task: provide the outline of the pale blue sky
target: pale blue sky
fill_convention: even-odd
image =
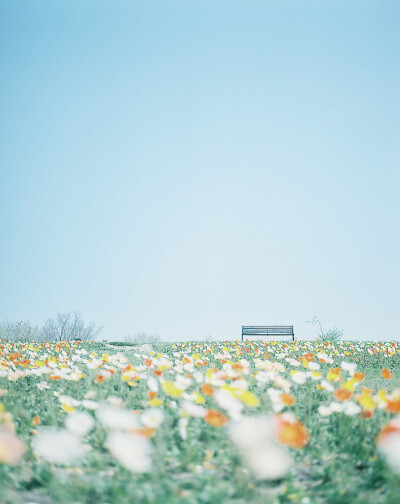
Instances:
[[[2,0],[0,4],[0,282],[0,319],[27,319],[39,324],[60,311],[77,310],[104,327],[103,336],[114,340],[143,330],[169,340],[207,337],[239,339],[242,324],[294,324],[297,337],[311,337],[314,330],[305,323],[316,313],[326,326],[342,326],[348,339],[390,339],[399,338],[399,271],[400,3],[396,1],[341,0],[289,1],[124,1]]]

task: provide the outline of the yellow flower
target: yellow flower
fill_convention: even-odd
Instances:
[[[257,407],[260,403],[260,402],[257,396],[253,393],[247,390],[245,390],[244,392],[237,397],[243,402],[241,403],[245,404],[246,406],[253,407]]]
[[[165,381],[162,385],[164,392],[173,397],[179,397],[182,395],[183,391],[176,386],[174,382],[170,381]]]
[[[376,404],[374,400],[371,395],[363,393],[357,399],[359,403],[362,407],[364,410],[373,411],[375,410],[376,406]]]
[[[196,392],[194,392],[194,396],[195,396],[194,402],[198,404],[203,404],[205,403],[205,399],[200,393]]]
[[[158,407],[162,405],[163,404],[163,400],[160,398],[157,397],[149,401],[149,406],[156,407]]]
[[[67,404],[63,403],[65,404],[62,404],[62,406],[63,410],[67,413],[72,413],[76,411],[76,408]]]
[[[351,392],[353,392],[355,388],[356,383],[357,385],[357,380],[347,380],[342,384],[342,388]]]

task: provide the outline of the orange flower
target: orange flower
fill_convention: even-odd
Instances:
[[[146,427],[146,426],[139,429],[132,429],[128,431],[133,434],[138,434],[145,437],[149,439],[153,436],[156,430],[156,429],[150,427]]]
[[[96,383],[103,383],[105,380],[104,376],[100,375],[96,375],[96,377],[94,381]]]
[[[389,421],[381,430],[376,439],[376,441],[378,444],[387,436],[392,433],[395,433],[400,434],[400,428],[399,424],[393,421]]]
[[[155,398],[157,396],[157,392],[151,391],[149,391],[148,394],[149,400],[151,400]]]
[[[204,417],[204,421],[208,424],[214,427],[217,427],[225,425],[227,423],[228,419],[224,414],[217,410],[209,409]]]
[[[146,359],[144,362],[144,365],[148,367],[151,367],[153,363],[154,362],[150,359]]]
[[[298,420],[294,417],[292,418],[287,416],[287,414],[277,415],[277,437],[280,443],[289,446],[293,448],[303,448],[308,444],[309,440],[309,435],[308,431],[304,425]]]
[[[345,401],[351,398],[352,394],[349,390],[344,390],[346,389],[339,388],[334,391],[334,396],[336,400],[341,401]]]
[[[391,413],[400,414],[400,399],[396,399],[394,400],[389,399],[386,406],[385,410]]]
[[[365,374],[361,372],[358,371],[354,372],[352,379],[353,378],[355,380],[360,382],[364,380],[365,378]]]
[[[243,369],[243,365],[240,363],[234,363],[232,366],[232,368],[238,371],[244,370]]]
[[[202,384],[201,389],[202,394],[203,394],[207,396],[212,396],[214,392],[214,388],[211,385],[207,384]]]
[[[281,400],[286,406],[290,406],[296,403],[296,398],[291,395],[286,393],[282,393],[281,396]]]
[[[157,370],[157,369],[153,371],[156,376],[160,376],[162,375],[162,371],[161,370]]]
[[[361,387],[361,390],[363,394],[368,395],[372,395],[372,389],[370,389],[365,387]]]
[[[362,418],[370,418],[372,415],[374,413],[370,410],[362,410],[360,414]]]
[[[382,374],[383,378],[388,379],[386,380],[390,380],[393,376],[389,369],[385,368],[383,369],[382,370]]]
[[[32,425],[35,426],[39,425],[41,422],[40,417],[41,416],[37,415],[32,419]]]

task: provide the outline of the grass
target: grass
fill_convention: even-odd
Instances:
[[[0,503],[72,504],[195,503],[241,503],[364,504],[399,504],[400,476],[378,450],[375,440],[380,431],[395,415],[387,411],[384,402],[370,412],[362,406],[361,386],[370,388],[373,402],[377,405],[379,390],[386,389],[386,396],[400,387],[400,345],[385,343],[345,343],[297,342],[257,343],[226,342],[154,344],[154,352],[143,354],[136,345],[122,351],[102,343],[24,344],[0,343],[0,383],[2,410],[0,421],[8,430],[13,427],[27,449],[16,465],[0,463]],[[276,375],[290,383],[290,394],[297,402],[283,408],[283,412],[290,412],[309,433],[309,442],[302,448],[283,447],[294,461],[282,479],[257,480],[237,447],[228,434],[231,415],[213,397],[202,393],[201,385],[205,381],[211,382],[214,390],[227,388],[243,406],[242,416],[277,415],[268,389],[281,389]],[[135,473],[124,467],[110,451],[107,442],[108,431],[98,419],[94,410],[85,408],[84,402],[88,394],[97,406],[121,399],[120,409],[135,411],[138,416],[151,408],[158,408],[164,415],[163,422],[151,432],[145,432],[152,447],[151,469],[144,473]],[[31,444],[42,428],[50,426],[64,427],[66,418],[77,411],[85,411],[95,419],[95,427],[82,440],[90,448],[81,460],[72,464],[57,464],[36,455]],[[339,367],[343,361],[357,364],[357,370],[365,374],[365,380],[356,384],[350,400],[361,408],[362,412],[351,416],[341,412],[322,417],[318,407],[332,403],[333,392],[316,387],[328,376],[331,368]],[[185,398],[208,410],[217,410],[228,423],[215,426],[182,411]],[[265,383],[260,379],[274,361],[285,366]],[[235,387],[239,380],[247,385],[255,400],[246,400]],[[163,381],[179,383],[180,377],[186,378],[184,393],[163,386]],[[341,368],[339,382],[326,380],[336,389],[351,378],[350,373]],[[159,390],[152,400],[149,394],[148,377],[157,379]],[[187,436],[181,436],[180,418],[187,418]],[[394,376],[389,380],[382,378],[382,368],[389,368]],[[295,371],[307,374],[304,383],[296,383]],[[59,399],[65,395],[78,402],[72,407]],[[78,367],[81,376],[71,379],[74,367]],[[321,363],[322,352],[334,361]],[[294,359],[301,364],[297,368],[286,359]],[[313,371],[310,361],[321,367]],[[322,376],[311,378],[312,371]],[[217,375],[223,378],[212,382]]]

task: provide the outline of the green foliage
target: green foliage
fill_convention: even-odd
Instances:
[[[318,333],[317,339],[322,342],[327,342],[336,343],[342,339],[343,335],[343,330],[336,327],[331,328],[327,330],[323,328],[322,324],[320,320],[317,316],[314,316],[312,320],[306,322],[311,324],[317,326],[319,330],[319,335]]]
[[[133,474],[120,466],[107,450],[105,431],[98,426],[90,433],[86,441],[91,448],[84,460],[73,467],[56,467],[36,459],[30,449],[22,463],[16,466],[0,465],[1,504],[21,504],[31,502],[42,504],[130,504],[134,502],[145,504],[157,502],[164,504],[243,504],[247,503],[262,504],[362,504],[369,502],[376,504],[397,504],[400,487],[400,476],[392,471],[379,456],[374,441],[381,427],[390,417],[385,411],[377,410],[371,419],[338,415],[322,418],[317,411],[320,404],[331,399],[330,393],[317,391],[315,382],[309,381],[305,384],[292,386],[297,400],[290,411],[306,425],[310,433],[310,443],[303,450],[290,450],[295,463],[291,471],[284,480],[265,482],[255,480],[244,466],[225,429],[209,427],[201,418],[191,418],[186,440],[182,440],[177,433],[177,413],[165,406],[165,421],[152,440],[154,446],[153,471],[147,474]],[[89,391],[94,391],[98,403],[111,396],[120,398],[128,409],[143,410],[147,395],[146,380],[141,380],[132,387],[115,375],[98,385],[95,381],[98,370],[85,369],[86,376],[80,381],[50,381],[44,376],[34,375],[14,381],[0,375],[0,388],[8,391],[0,400],[13,416],[17,433],[29,448],[33,437],[32,417],[39,414],[42,426],[63,426],[66,416],[55,394],[64,394],[81,402]],[[364,385],[376,391],[386,385],[380,374],[381,367],[391,367],[395,376],[392,382],[398,387],[400,383],[400,353],[395,353],[389,360],[385,352],[368,354],[371,345],[363,347],[357,354],[358,370],[366,373]],[[357,342],[351,345],[315,342],[309,343],[315,350],[330,353],[337,359],[332,366],[339,365],[348,349],[357,347]],[[246,375],[251,390],[257,390],[262,404],[254,411],[246,411],[246,414],[271,413],[271,404],[266,390],[258,389],[252,374],[256,369],[251,361],[250,375]],[[86,343],[78,346],[89,354],[112,354],[113,350],[103,343]],[[160,345],[160,350],[174,362],[176,345]],[[124,353],[133,365],[139,367],[141,362],[134,357],[137,349],[133,346]],[[220,352],[225,344],[203,343],[211,352]],[[249,348],[250,352],[257,348],[265,348],[263,342],[256,342],[239,348]],[[190,355],[197,351],[194,343],[189,343],[186,352]],[[290,355],[297,360],[305,353],[300,349]],[[209,468],[205,463],[207,452],[212,454]],[[42,390],[37,386],[45,380],[49,387]],[[321,364],[324,374],[332,364]],[[212,398],[206,398],[206,407],[212,406]],[[169,400],[163,395],[165,404]]]

